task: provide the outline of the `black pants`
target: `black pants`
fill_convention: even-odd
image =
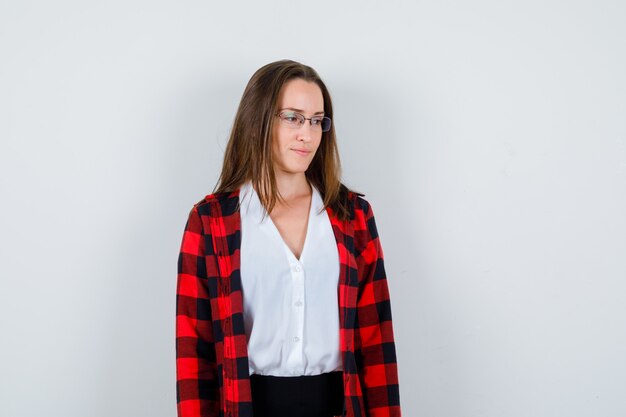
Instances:
[[[275,376],[254,374],[250,375],[254,417],[330,417],[342,415],[344,402],[343,375],[342,370],[318,375],[288,376]]]

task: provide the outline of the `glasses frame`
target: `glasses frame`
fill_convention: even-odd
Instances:
[[[316,127],[312,125],[312,119],[320,116],[314,116],[310,118],[307,118],[302,114],[293,110],[283,110],[275,114],[275,116],[278,116],[283,123],[283,120],[281,114],[289,112],[300,116],[305,120],[298,125],[300,126],[294,126],[286,124],[286,126],[290,128],[297,129],[301,127],[305,124],[306,120],[308,120],[311,128],[315,129]],[[330,131],[332,124],[332,119],[327,116],[321,116],[322,121],[319,126],[322,133]],[[322,124],[324,119],[328,119],[329,126],[327,130],[322,130]]]

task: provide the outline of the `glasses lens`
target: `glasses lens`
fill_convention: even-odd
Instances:
[[[324,117],[321,123],[322,131],[325,132],[329,131],[331,126],[331,119],[328,117]]]
[[[298,127],[303,124],[304,120],[304,116],[303,116],[298,113],[292,111],[288,111],[286,112],[282,112],[280,115],[282,121],[287,125],[293,127]]]

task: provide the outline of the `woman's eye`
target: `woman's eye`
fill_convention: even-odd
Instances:
[[[297,119],[297,117],[293,116],[286,116],[285,119],[286,120],[290,122],[295,122]]]
[[[312,123],[315,125],[319,125],[322,121],[322,119],[318,118],[314,118],[313,120],[312,118]]]

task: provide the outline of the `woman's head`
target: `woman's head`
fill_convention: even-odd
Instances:
[[[280,60],[261,67],[253,74],[244,91],[236,114],[225,153],[222,171],[214,193],[234,191],[246,181],[251,180],[269,213],[280,197],[276,185],[276,174],[285,175],[302,173],[320,192],[324,199],[325,206],[332,206],[342,218],[345,213],[345,197],[347,190],[340,181],[341,166],[335,134],[334,121],[330,124],[330,129],[324,132],[311,126],[308,119],[300,128],[292,128],[277,115],[287,108],[295,108],[307,118],[323,116],[333,119],[332,101],[328,89],[315,70],[309,66],[290,60]],[[309,155],[300,155],[293,148],[310,150]]]
[[[273,123],[272,134],[272,157],[275,175],[304,175],[316,154],[322,138],[322,130],[324,114],[324,101],[320,87],[314,82],[299,78],[294,78],[285,82],[279,92],[275,115],[278,119]]]

